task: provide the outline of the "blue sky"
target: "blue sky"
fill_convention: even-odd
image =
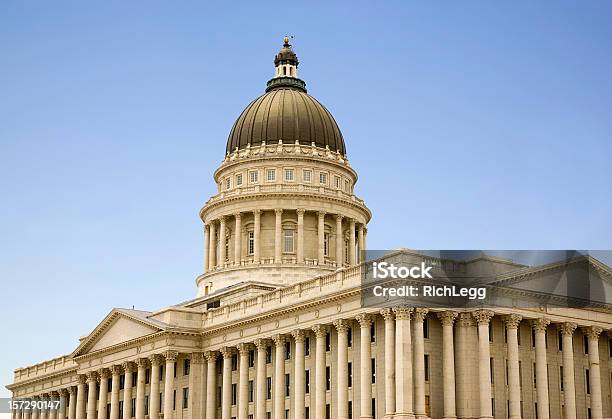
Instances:
[[[195,296],[194,278],[201,272],[203,245],[198,210],[214,190],[211,174],[222,158],[229,129],[243,107],[262,92],[273,72],[273,58],[285,33],[295,35],[294,46],[301,60],[300,73],[312,94],[332,111],[343,131],[352,165],[361,176],[356,189],[374,213],[367,239],[371,248],[476,249],[612,249],[612,25],[612,3],[603,1],[479,2],[232,2],[164,2],[160,1],[48,2],[3,1],[0,5],[0,150],[0,278],[3,287],[1,313],[6,322],[0,342],[0,384],[12,381],[12,369],[73,351],[78,337],[87,333],[114,307],[160,308]]]

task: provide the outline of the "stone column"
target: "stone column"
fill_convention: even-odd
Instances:
[[[296,330],[292,332],[292,334],[295,343],[294,364],[294,410],[293,414],[295,419],[305,418],[305,411],[304,407],[305,401],[305,364],[304,341],[304,332],[301,330]]]
[[[275,209],[275,248],[274,263],[282,263],[282,215],[283,209]]]
[[[314,418],[325,418],[326,393],[326,341],[326,335],[328,331],[327,327],[322,325],[315,325],[312,329],[315,334],[316,338],[315,365],[315,413]]]
[[[209,351],[205,353],[205,357],[207,362],[207,384],[206,407],[206,419],[215,419],[216,413],[216,391],[217,387],[216,382],[217,374],[216,369],[216,365],[217,353]]]
[[[86,374],[87,376],[88,395],[87,400],[87,419],[97,419],[96,411],[97,387],[96,389],[97,379],[97,374],[93,371],[91,371]]]
[[[393,310],[389,308],[381,309],[381,314],[384,318],[385,332],[385,346],[384,350],[385,354],[385,417],[392,417],[396,410],[395,389],[395,381],[396,377],[395,368],[395,359],[396,355],[395,351],[396,347],[395,342],[395,322]],[[353,231],[354,233],[354,221],[352,222]],[[403,354],[399,354],[401,357]]]
[[[160,399],[160,366],[163,361],[162,357],[158,354],[154,354],[149,357],[151,365],[150,387],[149,404],[149,419],[158,419],[159,417],[161,400]]]
[[[108,380],[111,376],[109,369],[102,369],[99,371],[100,393],[98,399],[98,411],[97,413],[98,419],[107,419],[107,408],[108,386]]]
[[[234,265],[240,265],[242,256],[242,246],[241,242],[242,238],[241,223],[241,213],[239,212],[234,214],[235,218],[235,223],[234,246]]]
[[[53,403],[54,402],[58,400],[58,396],[56,392],[50,392],[49,394],[49,398],[51,403],[48,415],[49,419],[58,419],[58,411]],[[19,409],[17,418],[22,419],[23,412],[23,409]]]
[[[210,245],[210,227],[207,223],[204,227],[204,273],[208,272],[209,268],[209,261],[210,255],[209,257]]]
[[[509,419],[521,419],[521,408],[520,404],[521,398],[521,392],[519,370],[518,328],[523,316],[516,314],[510,314],[503,318],[506,327],[507,345],[508,378],[509,400]]]
[[[576,323],[567,322],[559,324],[557,326],[562,336],[562,340],[563,378],[562,376],[564,391],[563,389],[564,409],[565,419],[576,419],[577,415],[576,406],[575,381],[574,369],[573,346],[573,333],[577,327]]]
[[[365,243],[364,228],[365,228],[363,224],[360,224],[358,230],[358,250],[359,262],[362,263],[365,261]]]
[[[67,393],[68,393],[66,389],[61,389],[60,392],[60,411],[63,411],[64,415],[61,419],[64,419],[65,415],[66,409],[66,397]],[[27,408],[23,409],[23,419],[32,419],[34,409],[30,407],[31,408]],[[62,407],[61,403],[64,402]],[[61,398],[63,395],[63,399]]]
[[[324,224],[325,212],[318,212],[318,264],[322,266],[325,262],[324,245]]]
[[[411,327],[410,316],[411,318],[411,310],[407,307],[398,307],[393,309],[396,317],[396,336],[395,340],[396,344],[395,370],[396,374],[396,413],[395,418],[402,419],[414,418],[413,405],[413,372],[412,363],[413,357],[412,350]]]
[[[414,363],[413,361],[415,387],[414,390],[414,398],[415,412],[417,419],[426,418],[425,405],[425,376],[424,353],[424,334],[423,323],[429,309],[420,308],[416,308],[414,312],[414,332],[413,336],[414,340],[414,349],[413,347]]]
[[[356,264],[356,245],[355,226],[355,220],[351,218],[349,221],[349,250],[348,248],[349,254],[349,264],[352,266]]]
[[[123,419],[130,419],[132,416],[131,408],[132,394],[133,381],[132,374],[134,370],[134,364],[131,362],[123,362],[122,366],[125,373],[124,386],[124,393],[123,415]]]
[[[348,335],[349,323],[345,320],[336,320],[333,324],[337,331],[338,338],[337,345],[337,381],[336,385],[337,393],[337,419],[348,419]]]
[[[231,419],[231,410],[232,402],[231,404],[232,392],[232,358],[233,350],[228,347],[223,347],[220,351],[223,357],[222,376],[222,419]]]
[[[472,314],[478,326],[478,337],[479,371],[480,419],[493,418],[492,405],[492,400],[490,357],[489,328],[489,323],[494,314],[491,310],[478,310],[472,313]]]
[[[535,332],[535,346],[536,368],[536,384],[537,406],[538,419],[549,419],[549,399],[548,390],[547,367],[546,342],[546,329],[550,322],[548,319],[540,318],[541,319],[532,320],[531,324]]]
[[[336,217],[336,263],[337,267],[343,267],[343,246],[344,242],[343,238],[342,225],[343,216],[338,214]]]
[[[164,387],[164,401],[163,405],[164,419],[170,419],[173,417],[174,405],[173,406],[174,398],[174,382],[175,366],[178,355],[177,351],[169,350],[164,353],[165,361],[165,366],[164,370],[165,374]]]
[[[209,258],[208,268],[210,271],[214,270],[217,264],[216,261],[216,228],[215,221],[211,220],[209,223],[209,248],[208,252]]]
[[[225,266],[227,258],[226,239],[226,222],[227,220],[225,216],[221,216],[220,218],[219,241],[219,261],[218,265],[221,267]]]
[[[40,415],[39,411],[36,407],[32,409],[31,415],[31,419],[40,419]],[[39,401],[40,398],[38,396],[34,396],[33,395],[32,400],[36,402]]]
[[[49,409],[47,408],[43,406],[40,410],[40,418],[43,419],[49,419]],[[41,395],[41,401],[44,402],[48,402],[49,400],[49,398],[48,394],[45,394]],[[94,414],[95,412],[95,404],[94,406]],[[95,384],[95,380],[94,378],[94,382]]]
[[[110,416],[110,419],[119,419],[120,415],[119,408],[119,395],[120,381],[121,369],[119,365],[113,365],[110,369],[111,377],[112,375],[111,388]]]
[[[69,397],[68,410],[68,419],[76,419],[77,405],[77,388],[72,386],[68,388]],[[34,419],[33,416],[32,419]]]
[[[304,263],[304,217],[305,209],[297,209],[297,217],[298,222],[297,223],[297,263]]]
[[[365,419],[372,418],[372,406],[371,401],[372,397],[371,374],[372,374],[371,365],[371,334],[370,327],[374,319],[369,314],[363,313],[356,316],[356,319],[360,325],[360,407],[361,413],[360,418]]]
[[[251,347],[249,344],[244,343],[240,343],[237,345],[240,359],[239,364],[239,384],[238,388],[239,392],[238,397],[238,419],[248,419],[248,395],[249,373],[249,367],[248,363],[249,359],[249,354]]]
[[[443,346],[442,350],[443,354],[443,393],[444,397],[443,416],[444,419],[451,419],[456,418],[455,370],[454,359],[454,342],[453,325],[459,313],[452,311],[437,312],[437,316],[442,325],[443,341]]]
[[[201,419],[203,416],[203,400],[204,394],[203,395],[204,368],[204,354],[201,352],[192,352],[190,362],[189,387],[189,406],[191,417]]]
[[[285,379],[285,344],[286,340],[284,335],[277,334],[273,338],[275,345],[275,365],[274,388],[274,405],[273,414],[275,418],[282,418],[284,414],[284,405],[285,393],[284,389]]]
[[[599,346],[599,336],[603,330],[601,327],[591,326],[583,329],[587,337],[588,341],[590,385],[591,389],[591,419],[603,419],[603,411],[601,385]]]
[[[145,379],[148,362],[146,358],[140,358],[136,360],[137,370],[136,395],[136,410],[135,419],[144,419],[145,415],[145,388],[146,384]]]
[[[254,263],[260,263],[260,257],[261,257],[260,253],[261,229],[261,210],[258,209],[253,211],[254,217]]]
[[[258,339],[254,341],[257,351],[256,380],[256,402],[255,406],[256,410],[256,419],[266,419],[266,361],[267,341],[263,339]]]

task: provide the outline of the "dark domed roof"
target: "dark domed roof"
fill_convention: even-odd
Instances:
[[[330,150],[346,154],[345,145],[341,132],[331,113],[320,103],[316,99],[299,89],[285,86],[279,86],[259,97],[249,104],[236,121],[229,136],[226,149],[229,154],[237,148],[244,149],[249,143],[253,146],[261,144],[265,140],[267,144],[276,143],[280,140],[287,144],[292,144],[297,140],[301,144],[310,146],[313,141],[316,146],[323,147],[329,146]]]
[[[274,64],[278,65],[282,63],[286,63],[293,64],[297,66],[299,63],[297,56],[291,48],[291,44],[289,44],[289,37],[284,37],[284,43],[283,47],[275,57]]]

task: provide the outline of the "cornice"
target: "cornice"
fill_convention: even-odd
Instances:
[[[11,391],[32,385],[41,382],[45,382],[54,379],[60,378],[66,376],[75,376],[78,371],[78,367],[71,367],[71,368],[64,370],[50,373],[42,376],[36,377],[30,379],[26,379],[17,383],[14,383],[4,386]]]

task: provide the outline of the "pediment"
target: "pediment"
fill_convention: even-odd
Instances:
[[[161,322],[147,319],[141,312],[135,312],[131,316],[129,310],[125,311],[119,309],[115,309],[85,338],[81,342],[72,355],[73,357],[83,355],[127,342],[154,334],[164,330],[164,328]]]

